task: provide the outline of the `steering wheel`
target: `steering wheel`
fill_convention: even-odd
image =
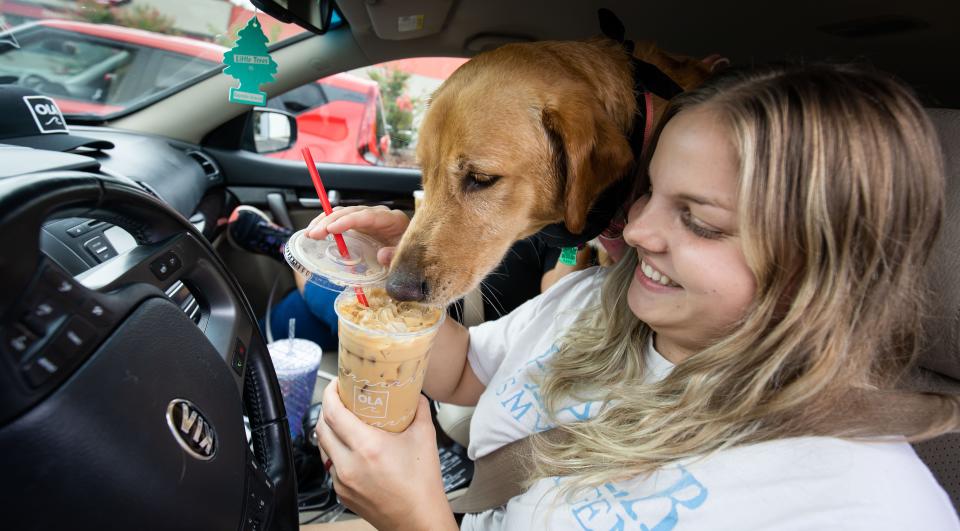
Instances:
[[[296,487],[289,430],[274,369],[252,311],[237,283],[205,239],[185,218],[135,185],[109,176],[60,171],[0,179],[0,230],[8,247],[0,256],[0,473],[4,529],[50,529],[66,525],[73,529],[297,529]],[[139,246],[74,278],[40,252],[41,229],[46,220],[68,217],[94,218],[118,225],[133,235]],[[164,294],[175,281],[181,281],[201,303],[201,320],[197,324]],[[244,433],[244,414],[250,419],[251,442]]]
[[[36,74],[29,74],[20,79],[17,84],[21,86],[35,90],[44,94],[70,96],[69,90],[61,83],[51,81],[44,77]]]

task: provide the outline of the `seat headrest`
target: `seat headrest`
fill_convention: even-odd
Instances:
[[[944,219],[937,242],[932,250],[928,271],[929,285],[931,289],[929,310],[930,318],[925,320],[926,347],[919,360],[919,366],[960,381],[960,110],[946,109],[929,109],[929,115],[939,134],[945,161],[946,191]]]

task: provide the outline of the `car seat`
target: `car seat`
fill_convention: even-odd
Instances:
[[[920,390],[939,391],[960,394],[960,288],[960,219],[960,110],[948,109],[930,109],[929,114],[939,134],[945,159],[946,186],[945,215],[938,240],[933,248],[928,272],[929,284],[932,289],[930,296],[929,317],[925,323],[927,342],[912,377],[911,386]],[[916,444],[915,450],[950,496],[955,508],[960,508],[960,434],[954,433]]]

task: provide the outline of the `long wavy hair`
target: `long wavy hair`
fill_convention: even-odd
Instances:
[[[709,346],[680,363],[664,380],[647,385],[640,384],[645,371],[643,351],[653,331],[629,310],[626,293],[639,258],[628,251],[605,278],[598,303],[584,311],[539,380],[545,409],[555,412],[565,400],[605,400],[605,406],[590,420],[561,426],[563,440],[534,436],[532,481],[548,476],[574,476],[566,489],[647,474],[667,464],[735,446],[783,438],[814,435],[860,438],[895,435],[919,441],[957,428],[960,414],[957,397],[899,390],[896,383],[918,352],[925,291],[923,269],[941,221],[944,191],[942,155],[933,125],[909,89],[886,75],[856,66],[797,65],[729,72],[675,99],[664,115],[652,141],[654,146],[666,122],[687,108],[708,106],[721,117],[739,157],[738,220],[744,255],[756,281],[755,300],[735,326]],[[646,183],[645,170],[636,180]]]

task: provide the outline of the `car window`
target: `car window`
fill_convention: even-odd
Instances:
[[[366,67],[312,81],[268,100],[267,106],[289,112],[297,117],[298,141],[291,149],[267,155],[271,157],[300,160],[302,147],[309,147],[315,159],[320,162],[401,167],[416,167],[415,149],[418,138],[417,132],[429,97],[452,72],[467,60],[463,58],[438,58],[434,57],[399,60]]]
[[[158,53],[158,58],[154,88],[159,91],[175,86],[183,82],[199,75],[208,70],[217,64],[207,61],[197,60],[188,56],[170,53]]]
[[[239,31],[256,15],[270,46],[275,46],[306,31],[295,24],[283,24],[262,13],[257,13],[249,2],[204,1],[191,3],[190,9],[183,9],[184,2],[134,2],[114,0],[82,0],[76,1],[22,0],[7,2],[0,0],[0,75],[54,98],[67,117],[82,115],[108,116],[116,114],[190,82],[221,67],[224,53],[236,43]]]
[[[94,102],[105,102],[110,94],[112,85],[121,83],[127,67],[138,56],[138,50],[83,38],[78,38],[68,33],[43,28],[21,35],[19,53],[5,53],[0,56],[0,75],[17,75],[18,84],[51,96]],[[69,112],[69,106],[63,110]]]

